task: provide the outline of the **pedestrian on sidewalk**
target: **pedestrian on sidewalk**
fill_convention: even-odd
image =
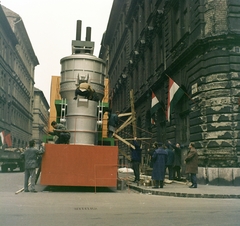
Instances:
[[[31,188],[30,192],[36,192],[35,188],[36,170],[37,166],[38,168],[37,160],[37,156],[44,153],[45,150],[44,145],[45,147],[44,143],[42,143],[43,147],[41,150],[36,149],[35,146],[35,142],[36,141],[32,140],[30,141],[29,142],[29,147],[22,155],[24,156],[25,162],[25,168],[24,187],[24,192],[29,192],[28,187],[28,183],[30,176],[31,178]]]
[[[189,149],[190,149],[187,154],[187,156],[185,160],[186,164],[186,173],[190,173],[191,175],[191,179],[192,185],[188,188],[197,188],[197,179],[196,175],[198,172],[198,154],[195,148],[195,144],[191,142],[189,145]]]
[[[180,181],[181,179],[181,171],[180,173],[181,167],[181,147],[179,143],[176,143],[174,146],[169,140],[168,143],[174,150],[174,155],[173,172],[173,179],[176,180]],[[177,177],[176,175],[177,173]]]
[[[132,167],[134,172],[135,180],[132,182],[136,182],[138,184],[140,180],[140,171],[139,167],[141,162],[141,154],[142,150],[140,141],[137,140],[137,137],[134,137],[133,144],[134,148],[131,147],[130,149],[131,151],[131,157]]]
[[[173,171],[174,157],[174,153],[170,145],[168,144],[166,144],[166,151],[168,155],[167,159],[166,168],[167,169],[168,169],[169,180],[173,180]]]
[[[152,148],[149,148],[147,149],[148,155],[150,161],[149,165],[152,169],[153,167],[153,161],[152,156],[154,152],[157,148],[157,142],[154,142],[151,147]]]
[[[158,147],[154,152],[152,157],[153,161],[153,165],[152,178],[155,182],[155,186],[152,188],[159,188],[159,184],[161,189],[162,187],[163,189],[163,183],[165,176],[165,171],[167,160],[167,152],[163,149],[162,145],[163,145],[160,141],[158,144]]]
[[[40,175],[41,171],[42,158],[42,154],[41,154],[37,156],[37,166],[38,164],[37,168],[38,168],[35,180],[35,184],[36,184]],[[42,152],[40,153],[44,152],[44,143],[42,142],[39,148],[39,150]]]

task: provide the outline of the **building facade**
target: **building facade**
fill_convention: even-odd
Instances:
[[[239,104],[240,92],[240,19],[239,14],[240,2],[235,0],[195,0],[115,0],[112,9],[106,31],[103,37],[100,57],[107,60],[111,94],[112,108],[128,113],[131,109],[129,92],[133,89],[137,121],[138,137],[149,137],[149,133],[154,140],[165,142],[169,140],[186,145],[190,142],[194,142],[199,154],[199,181],[216,184],[224,183],[231,184],[240,184],[239,162],[240,158],[240,108]],[[170,78],[184,90],[184,95],[176,104],[170,116],[170,120],[166,120],[166,113],[168,105],[169,83]],[[151,105],[152,93],[154,93],[159,101],[160,107],[155,115],[155,124],[151,125]],[[145,142],[145,149],[149,147],[150,143]],[[182,155],[183,160],[187,149],[186,147]]]
[[[45,137],[47,136],[49,129],[48,130],[49,111],[49,105],[42,91],[36,88],[34,88],[34,100],[33,115],[33,119],[32,138],[36,141],[36,145],[38,146],[42,143],[41,142],[45,141],[44,138]]]
[[[12,147],[21,147],[23,148],[27,146],[29,140],[32,139],[33,111],[34,101],[34,72],[35,68],[39,63],[33,49],[23,22],[19,15],[1,5],[0,6],[0,131],[4,131],[5,136],[11,134]]]

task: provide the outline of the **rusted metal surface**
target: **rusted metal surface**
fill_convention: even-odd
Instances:
[[[43,185],[70,186],[82,186],[105,187],[117,187],[117,182],[118,146],[98,146],[84,145],[46,144],[46,150],[43,156],[42,162],[41,183]]]

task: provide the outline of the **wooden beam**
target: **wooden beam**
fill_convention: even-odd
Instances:
[[[114,133],[113,136],[127,145],[134,149],[136,148],[130,143],[121,137]]]
[[[151,140],[153,138],[137,138],[137,140]],[[126,141],[130,140],[134,140],[134,138],[125,138],[125,140],[128,140]]]
[[[120,153],[124,156],[129,160],[131,161],[131,157],[126,154],[126,152],[120,149],[118,149]]]
[[[122,117],[132,115],[132,113],[122,113],[118,115],[118,117]]]
[[[133,121],[132,120],[133,135],[135,137],[137,137],[136,126],[136,114],[134,106],[134,97],[133,90],[134,89],[130,90],[130,102],[132,115]]]
[[[132,116],[130,116],[119,128],[114,132],[117,133],[123,129],[131,123],[133,119],[132,120]]]

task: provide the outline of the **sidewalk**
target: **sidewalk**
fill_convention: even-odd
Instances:
[[[188,188],[191,183],[189,184],[184,182],[172,181],[165,180],[167,181],[164,186],[163,188],[153,189],[152,186],[145,186],[141,184],[139,184],[139,186],[135,183],[128,181],[127,182],[127,187],[128,187],[141,193],[146,194],[158,195],[167,196],[181,197],[192,198],[219,198],[236,199],[240,199],[240,187],[228,186],[222,186],[204,185],[198,184],[198,188]]]

